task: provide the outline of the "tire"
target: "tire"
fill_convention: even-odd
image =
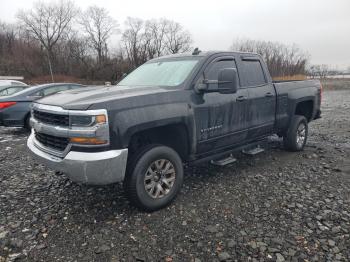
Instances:
[[[173,201],[181,189],[183,181],[183,166],[182,161],[178,154],[172,148],[160,145],[149,145],[146,146],[133,156],[129,162],[127,169],[126,177],[124,181],[124,188],[128,198],[133,205],[142,210],[147,211],[155,211],[167,206]]]
[[[24,127],[27,131],[31,131],[30,118],[30,114],[28,114],[25,118],[24,123]]]
[[[307,141],[308,133],[308,123],[307,119],[303,116],[299,115],[296,115],[293,117],[287,132],[284,136],[283,138],[284,144],[285,149],[295,152],[303,150]]]

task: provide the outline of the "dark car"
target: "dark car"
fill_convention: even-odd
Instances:
[[[55,83],[53,84],[46,84],[35,86],[29,87],[25,89],[10,96],[5,96],[0,98],[0,126],[17,127],[24,127],[29,128],[30,108],[30,104],[34,101],[43,97],[62,91],[74,89],[79,88],[84,86],[80,84],[68,83]]]
[[[8,96],[12,95],[29,87],[30,86],[23,86],[25,85],[17,86],[13,85],[10,85],[6,86],[0,86],[0,97],[3,96]]]

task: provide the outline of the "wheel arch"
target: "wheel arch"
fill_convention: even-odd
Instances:
[[[190,141],[189,132],[187,127],[184,123],[180,122],[166,122],[161,124],[153,125],[150,123],[146,125],[137,126],[130,129],[126,139],[123,139],[124,143],[123,146],[128,147],[130,154],[132,154],[142,147],[149,144],[159,144],[167,146],[172,148],[178,153],[182,160],[187,160],[190,154]]]
[[[300,102],[296,103],[294,113],[296,115],[300,115],[305,116],[309,123],[311,121],[313,117],[314,107],[314,101],[312,100],[304,100],[302,101],[298,101]]]

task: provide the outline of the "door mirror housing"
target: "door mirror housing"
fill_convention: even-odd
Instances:
[[[207,93],[218,92],[224,94],[236,93],[238,88],[238,77],[237,70],[234,68],[225,68],[220,70],[218,76],[218,80],[211,80],[205,79],[201,81],[200,81],[195,85],[195,89],[197,93]],[[209,88],[210,83],[211,84],[216,84],[218,88]]]
[[[226,69],[222,69],[219,71],[218,80],[218,91],[223,94],[236,93],[238,88],[238,77],[237,70],[234,68],[224,68]]]

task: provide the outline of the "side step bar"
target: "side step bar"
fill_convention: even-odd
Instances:
[[[265,138],[242,146],[240,146],[233,148],[228,149],[224,151],[213,153],[209,155],[209,153],[203,155],[198,158],[195,158],[189,161],[189,165],[199,164],[200,163],[205,162],[209,162],[215,165],[221,166],[229,164],[235,162],[236,160],[231,154],[240,152],[245,153],[249,155],[254,155],[260,153],[264,151],[264,148],[267,143],[267,139]]]
[[[215,160],[211,160],[211,164],[218,166],[225,166],[229,164],[233,163],[237,161],[236,157],[235,159],[231,154],[230,156],[223,159]]]
[[[253,156],[265,151],[264,149],[259,146],[254,148],[248,149],[244,149],[243,148],[242,153]]]

